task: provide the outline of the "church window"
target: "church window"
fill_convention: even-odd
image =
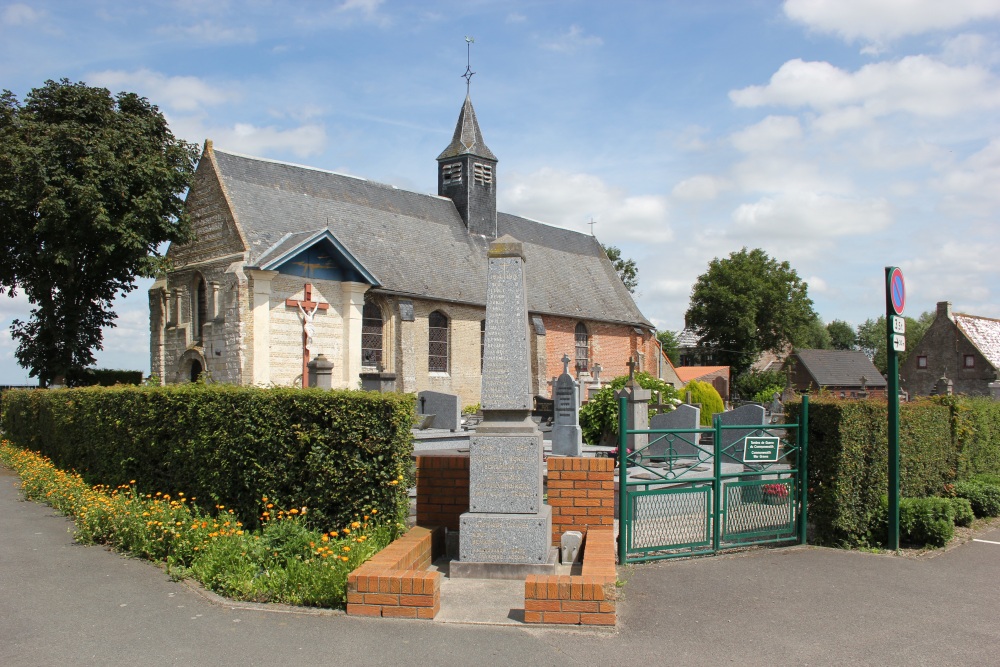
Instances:
[[[462,163],[453,163],[444,165],[442,166],[442,178],[444,184],[458,184],[462,182]]]
[[[486,323],[486,319],[480,321],[480,347],[481,373],[484,367],[485,351]]]
[[[448,372],[449,324],[447,316],[439,311],[433,311],[429,317],[429,332],[428,363],[430,372]]]
[[[370,302],[366,302],[363,308],[362,317],[362,340],[361,344],[362,366],[372,368],[382,368],[383,354],[383,335],[384,325],[381,310],[377,304]]]
[[[589,370],[590,337],[586,327],[582,322],[577,324],[575,331],[575,352],[576,369],[581,372]]]
[[[967,353],[964,357],[964,368],[970,369],[975,367],[975,356]]]
[[[473,164],[474,170],[474,183],[484,185],[493,183],[493,177],[492,166],[478,163]]]
[[[196,344],[203,344],[202,326],[207,322],[208,305],[207,286],[203,277],[197,276],[193,292],[194,302],[192,305],[192,311],[193,339]]]
[[[925,370],[928,366],[928,359],[926,355],[921,355],[917,357],[917,367]]]

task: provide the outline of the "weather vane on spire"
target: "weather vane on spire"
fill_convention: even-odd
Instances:
[[[470,91],[471,79],[475,72],[471,70],[471,43],[474,43],[474,38],[466,35],[465,40],[467,44],[467,67],[466,72],[461,76],[467,80],[467,97]]]

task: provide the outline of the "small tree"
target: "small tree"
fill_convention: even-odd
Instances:
[[[164,242],[186,240],[189,227],[184,213],[182,196],[193,174],[198,148],[173,137],[160,111],[138,95],[123,92],[113,98],[108,90],[62,80],[30,91],[23,105],[6,89],[0,97],[0,287],[0,295],[23,289],[32,307],[29,321],[14,320],[10,330],[17,343],[16,357],[43,385],[62,380],[70,370],[88,367],[94,360],[92,352],[102,347],[102,327],[114,326],[113,299],[134,289],[136,276],[152,277],[162,265],[158,250]]]
[[[678,366],[680,363],[679,346],[678,335],[672,331],[664,330],[656,332],[656,336],[664,352],[674,366]]]
[[[634,293],[638,285],[638,269],[635,261],[631,259],[624,259],[621,254],[621,250],[614,246],[605,246],[601,245],[623,283],[630,293]]]
[[[681,397],[685,397],[686,393],[690,391],[692,395],[692,403],[701,403],[700,418],[700,425],[707,427],[712,427],[712,414],[723,412],[725,408],[724,402],[717,390],[709,383],[697,380],[692,380],[679,391]]]
[[[854,328],[846,321],[835,319],[826,326],[830,337],[832,348],[839,350],[849,350],[854,349],[857,339]]]

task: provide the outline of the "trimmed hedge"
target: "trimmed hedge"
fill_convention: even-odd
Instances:
[[[249,528],[258,525],[264,496],[277,508],[307,507],[310,522],[320,528],[345,525],[374,507],[386,517],[405,518],[408,501],[403,477],[410,464],[414,403],[411,395],[367,392],[256,388],[195,384],[164,387],[122,387],[40,391],[13,391],[4,393],[2,427],[11,443],[47,455],[58,467],[78,471],[89,483],[115,486],[135,480],[137,488],[176,495],[182,491],[208,510],[219,504],[232,509]]]
[[[143,381],[142,371],[107,369],[86,368],[84,369],[74,369],[67,373],[66,382],[69,387],[106,386],[125,385],[141,385]]]
[[[820,544],[843,545],[865,545],[879,539],[879,499],[888,490],[887,405],[884,399],[844,401],[820,396],[810,398],[809,451],[809,517],[815,528],[815,539]],[[901,496],[917,498],[942,494],[946,485],[977,473],[1000,474],[1000,410],[994,401],[949,396],[943,399],[926,399],[902,404],[900,411],[900,460]],[[798,422],[801,410],[801,402],[786,405],[789,422]]]

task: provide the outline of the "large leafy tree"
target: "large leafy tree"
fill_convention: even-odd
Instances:
[[[181,198],[193,175],[198,148],[174,137],[160,111],[143,97],[123,92],[113,98],[108,90],[62,80],[32,90],[22,103],[6,89],[0,97],[0,261],[0,295],[24,291],[32,307],[28,321],[15,320],[10,328],[17,343],[16,358],[44,385],[62,381],[68,371],[94,363],[92,351],[102,347],[102,327],[114,326],[113,299],[134,289],[134,278],[153,276],[163,264],[157,250],[164,242],[184,240],[190,233]]]
[[[737,376],[746,372],[762,351],[781,351],[788,344],[797,345],[808,339],[810,328],[817,316],[807,292],[807,286],[787,262],[780,262],[771,258],[761,249],[748,250],[744,248],[726,258],[712,260],[706,273],[699,276],[693,288],[689,308],[685,316],[687,326],[699,334],[701,346],[711,350],[716,359],[731,367]]]
[[[674,366],[680,365],[679,343],[678,334],[672,331],[667,330],[657,331],[656,336],[664,352]]]
[[[634,259],[626,259],[622,257],[621,250],[615,246],[605,246],[601,245],[623,283],[630,293],[634,293],[638,285],[638,268]]]

